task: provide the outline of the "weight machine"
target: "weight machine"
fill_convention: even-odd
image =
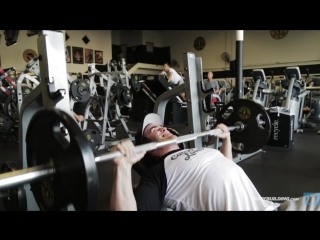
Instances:
[[[220,91],[219,95],[222,103],[226,104],[227,102],[227,96],[232,89],[231,90],[231,85],[227,83],[227,81],[223,79],[217,79],[217,83],[218,81]]]
[[[31,59],[26,66],[26,67],[21,73],[19,77],[18,76],[17,84],[18,112],[20,112],[21,106],[24,99],[35,87],[39,85],[39,81],[34,77],[29,74],[33,74],[37,77],[39,77],[40,72],[39,71],[39,57],[36,58],[32,59]],[[25,85],[23,84],[26,83]]]
[[[20,74],[19,78],[18,78],[17,82],[11,78],[11,75],[16,72],[16,69],[13,67],[4,72],[0,67],[0,83],[2,95],[1,100],[1,105],[3,110],[0,114],[0,133],[6,133],[10,132],[15,133],[18,126],[17,125],[18,122],[20,109],[22,102],[27,95],[32,91],[34,87],[34,83],[36,84],[40,83],[29,75],[24,73],[28,70],[26,70]],[[29,76],[28,77],[27,82],[22,83],[25,75]],[[5,85],[1,86],[4,81]]]
[[[185,83],[178,86],[169,91],[165,92],[157,98],[154,108],[154,112],[160,115],[164,120],[166,106],[169,100],[183,91],[185,91],[187,96],[188,132],[193,133],[199,132],[207,130],[206,119],[215,110],[211,109],[206,109],[205,99],[215,91],[212,89],[204,90],[203,83],[202,58],[198,57],[196,58],[194,53],[185,53],[183,56]],[[233,149],[235,154],[234,161],[236,163],[262,151],[262,150],[246,152],[239,148],[234,144]],[[188,142],[189,148],[199,148],[203,147],[203,142],[207,142],[207,136],[203,136]],[[207,146],[215,148],[220,148],[220,142],[213,136]],[[225,107],[220,106],[226,116],[231,114],[227,111],[233,108],[226,105]],[[266,139],[262,135],[260,139]],[[245,142],[243,138],[240,141]],[[252,138],[256,138],[256,136],[252,136]],[[263,117],[268,118],[268,115]]]
[[[91,96],[92,100],[96,99],[99,103],[102,117],[96,119],[90,111],[90,107],[87,107],[84,118],[83,130],[87,130],[87,126],[89,121],[94,123],[101,133],[101,140],[98,147],[98,150],[105,149],[110,149],[111,146],[116,144],[120,141],[116,137],[116,127],[114,119],[121,122],[118,126],[122,125],[130,139],[134,141],[133,133],[128,128],[124,119],[128,117],[121,114],[120,107],[125,107],[131,108],[132,94],[129,83],[130,77],[126,69],[125,61],[123,58],[120,67],[122,71],[110,71],[113,70],[117,70],[118,66],[117,63],[109,61],[108,64],[108,72],[101,72],[96,69],[94,64],[89,64],[89,71],[88,75],[90,79],[90,87],[93,91]],[[95,82],[95,76],[99,76],[100,86],[97,86]],[[115,114],[112,114],[111,108],[114,107]],[[99,123],[102,122],[102,128]],[[88,130],[93,133],[92,130]]]
[[[7,128],[6,127],[6,131],[13,130],[11,127],[15,125],[17,118],[18,113],[17,104],[17,86],[16,82],[12,79],[10,75],[17,70],[13,67],[12,67],[5,72],[1,67],[0,70],[0,84],[2,88],[2,91],[7,95],[4,101],[3,108],[3,112],[12,123],[10,128]]]
[[[253,93],[252,100],[257,103],[261,104],[261,106],[266,107],[268,107],[269,106],[270,94],[274,94],[276,92],[275,91],[271,89],[271,82],[268,87],[267,77],[266,79],[266,77],[263,69],[255,69],[252,71],[252,75],[255,83]]]
[[[132,89],[136,92],[138,92],[141,90],[153,103],[155,103],[157,99],[157,97],[154,92],[152,92],[150,88],[147,86],[146,81],[150,80],[154,80],[159,77],[158,76],[148,75],[144,75],[132,74],[131,77],[131,85]]]
[[[158,97],[162,95],[164,92],[171,91],[175,86],[169,84],[165,78],[162,74],[135,74],[135,73],[131,75],[131,84],[134,94],[135,92],[133,103],[136,108],[141,108],[137,112],[131,113],[134,120],[140,121],[142,116],[149,112],[153,112],[154,104],[159,101]],[[168,104],[166,110],[167,114],[165,120],[165,124],[169,125],[179,123],[186,123],[186,117],[187,107],[186,102],[183,102],[179,95],[173,95]],[[144,98],[145,96],[151,100],[151,102]]]
[[[310,108],[310,111],[305,118],[306,119],[310,118],[310,121],[314,122],[314,124],[319,122],[320,116],[320,105],[319,96],[320,96],[319,92],[320,88],[319,89],[320,84],[320,80],[319,75],[317,75],[311,76],[313,77],[309,79],[309,74],[307,74],[306,81],[306,89],[309,90],[310,90],[310,95],[309,93],[307,104]],[[318,135],[320,132],[320,131],[318,131]]]
[[[308,122],[309,117],[315,112],[315,109],[312,109],[310,103],[310,99],[312,95],[312,90],[308,89],[307,85],[308,86],[309,86],[312,80],[309,79],[309,69],[306,69],[307,73],[304,80],[300,80],[302,81],[302,94],[299,95],[301,100],[301,102],[299,106],[299,111],[298,122],[300,127],[301,128],[297,130],[300,132],[304,131],[301,129],[306,128],[315,128],[316,126],[316,124],[314,123]],[[303,109],[307,106],[311,107],[310,108],[309,110],[307,109]]]
[[[0,175],[0,190],[4,190],[24,184],[28,201],[26,210],[40,210],[33,203],[36,198],[40,208],[46,210],[95,210],[98,200],[99,181],[96,162],[110,160],[123,155],[119,152],[107,153],[94,156],[85,137],[71,116],[69,105],[66,64],[64,60],[64,38],[61,32],[40,31],[38,41],[39,52],[43,57],[40,63],[42,81],[23,103],[21,109],[21,126],[20,130],[21,136],[21,150],[23,169]],[[242,153],[251,152],[264,146],[270,135],[270,120],[266,112],[260,105],[248,100],[242,99],[225,106],[221,111],[225,111],[233,106],[234,112],[233,119],[227,118],[220,122],[227,125],[233,140],[242,135],[240,141],[246,142]],[[201,138],[206,135],[213,135],[221,133],[221,130],[203,131],[196,131],[200,124],[197,118],[200,113],[200,106],[204,101],[204,93],[199,100],[198,89],[197,75],[202,74],[202,70],[194,67],[201,65],[201,58],[195,59],[194,53],[187,53],[185,57],[185,70],[188,74],[189,82],[194,88],[187,88],[190,94],[190,106],[194,105],[195,109],[188,117],[194,131],[187,135],[163,142],[153,142],[135,147],[135,152],[150,151],[174,143],[190,142],[191,147],[201,147]],[[61,135],[61,125],[65,126],[68,131],[65,135]],[[239,111],[244,108],[252,112],[250,116],[246,118],[246,111]],[[265,123],[257,121],[258,117],[264,117]],[[33,189],[33,195],[30,195],[30,185]],[[255,134],[255,139],[246,137]],[[262,139],[257,143],[258,138]]]
[[[55,109],[64,111],[73,117],[70,110],[70,106],[69,87],[67,79],[68,79],[64,48],[65,50],[65,44],[64,33],[57,31],[41,30],[38,34],[38,41],[37,39],[39,57],[41,55],[41,61],[39,58],[40,76],[41,80],[39,84],[24,100],[20,108],[19,129],[19,153],[23,168],[27,168],[26,143],[25,145],[26,134],[31,118],[39,111],[43,109]],[[30,190],[30,184],[25,184],[27,203],[27,207],[28,211],[38,211],[39,207],[35,201],[34,197]]]
[[[159,74],[158,80],[165,88],[168,91],[172,90],[176,86],[169,83],[168,82],[166,76],[167,75],[162,74],[160,76]],[[182,108],[186,108],[187,106],[185,102],[183,102],[180,96],[181,95],[176,95],[175,98],[177,99],[177,103],[180,104],[181,109]]]
[[[226,104],[232,100],[233,94],[233,89],[234,89],[232,84],[231,81],[231,80],[226,79],[225,82],[226,85],[224,86],[222,85],[223,88],[225,88],[225,102]]]
[[[205,89],[205,84],[203,80],[200,82],[201,90],[202,92],[207,94],[203,102],[202,108],[201,110],[205,112],[207,114],[205,118],[205,130],[209,130],[213,129],[216,125],[217,121],[217,115],[219,114],[221,107],[225,106],[225,102],[221,101],[220,95],[214,93],[215,89]],[[214,144],[210,146],[209,145],[211,142],[212,136],[207,136],[203,137],[203,146],[208,147],[216,148],[216,150],[219,146],[219,143],[218,138],[214,138],[215,140]]]
[[[301,83],[301,76],[299,67],[287,67],[285,71],[286,75],[286,81],[281,81],[282,87],[287,90],[285,92],[285,97],[283,101],[282,102],[282,106],[285,107],[294,113],[294,131],[299,132],[303,132],[303,129],[299,128],[301,127],[301,123],[305,98],[310,92],[309,90],[306,90],[305,83]]]

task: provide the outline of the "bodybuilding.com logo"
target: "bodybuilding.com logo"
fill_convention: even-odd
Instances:
[[[310,206],[313,205],[313,206],[316,205],[320,205],[320,193],[308,192],[307,192],[303,194],[303,203]]]

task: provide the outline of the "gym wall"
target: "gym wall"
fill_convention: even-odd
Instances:
[[[269,30],[244,30],[243,55],[243,68],[248,69],[272,67],[292,66],[301,65],[311,65],[320,63],[320,50],[319,46],[320,38],[320,30],[289,30],[288,34],[282,39],[277,40],[272,37]],[[163,46],[170,46],[171,50],[171,58],[177,60],[181,69],[176,69],[181,71],[183,63],[183,53],[190,52],[195,53],[196,57],[202,57],[204,71],[218,71],[229,70],[229,64],[225,62],[221,59],[221,55],[224,51],[229,53],[231,60],[235,60],[236,42],[235,36],[236,30],[162,30],[162,34]],[[203,37],[206,42],[203,50],[197,51],[194,47],[194,42],[197,37]]]
[[[103,64],[117,56],[114,49],[120,48],[121,45],[126,44],[128,49],[138,47],[132,56],[132,62],[142,62],[156,64],[163,64],[164,60],[169,62],[174,58],[179,64],[179,68],[175,67],[178,71],[182,71],[183,63],[183,53],[188,52],[196,53],[196,57],[202,57],[204,72],[211,71],[220,72],[229,70],[229,64],[221,59],[222,52],[228,52],[231,60],[235,60],[235,30],[65,30],[70,38],[67,40],[66,45],[86,48],[103,51]],[[251,70],[255,68],[273,68],[290,66],[313,65],[316,67],[320,64],[320,50],[319,46],[320,34],[320,30],[289,30],[288,34],[282,39],[278,40],[271,37],[270,30],[244,30],[244,41],[243,66],[244,70]],[[1,38],[0,43],[0,55],[2,68],[16,67],[18,70],[22,70],[26,65],[22,55],[26,49],[32,49],[38,52],[37,45],[37,36],[28,37],[25,30],[20,30],[18,44],[8,47],[6,46],[3,31],[0,31]],[[72,62],[67,64],[68,72],[83,72],[87,71],[87,64],[74,64]],[[195,39],[201,35],[206,41],[204,49],[200,51],[196,50],[193,45]],[[146,42],[152,42],[154,45],[154,53],[145,53]],[[89,44],[85,44],[82,39],[86,34],[90,40]]]
[[[164,62],[171,62],[170,50],[170,46],[163,46],[163,38],[160,30],[112,30],[112,59],[118,59],[121,57],[126,57],[127,64],[144,63],[159,65],[163,65]],[[147,46],[147,41],[153,45],[153,52],[149,52]],[[122,48],[125,44],[125,52],[123,52]]]
[[[77,47],[83,48],[84,52],[86,48],[96,50],[103,51],[103,64],[106,64],[112,57],[112,49],[111,30],[66,30],[65,33],[69,34],[69,38],[66,42],[66,46],[71,46],[71,55],[72,53],[72,46]],[[19,35],[18,41],[16,45],[6,46],[5,41],[5,37],[2,30],[0,30],[1,39],[0,42],[0,47],[1,67],[5,69],[7,68],[14,67],[18,70],[23,70],[27,63],[23,58],[23,52],[28,49],[32,49],[38,53],[37,41],[38,35],[36,35],[29,37],[27,35],[27,30],[20,30]],[[73,72],[77,73],[79,72],[84,73],[87,69],[88,63],[78,64],[74,64],[71,59],[71,63],[67,63],[67,68],[68,72]],[[86,35],[90,40],[86,45],[82,39]]]
[[[169,47],[167,46],[163,46],[163,38],[162,31],[158,30],[112,30],[112,44],[116,45],[120,45],[125,44],[129,47],[139,46],[142,45],[146,45],[146,42],[151,42],[153,43],[155,47]]]

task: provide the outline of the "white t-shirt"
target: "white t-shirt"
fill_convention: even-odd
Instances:
[[[178,84],[181,79],[182,79],[181,75],[176,72],[173,68],[169,68],[169,72],[168,73],[164,71],[162,73],[166,75],[168,79],[169,75],[169,73],[172,72],[171,82],[174,84]]]
[[[166,156],[163,161],[150,169],[147,175],[142,177],[139,184],[135,192],[137,202],[138,210],[156,210],[160,208],[164,205],[176,211],[274,211],[280,204],[262,199],[259,193],[251,181],[242,169],[232,160],[225,157],[220,151],[210,148],[194,148],[176,151]]]

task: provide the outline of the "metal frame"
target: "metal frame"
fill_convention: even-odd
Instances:
[[[20,111],[23,101],[22,89],[23,81],[26,81],[26,85],[30,87],[31,87],[30,81],[31,82],[37,86],[41,83],[36,79],[32,76],[28,74],[30,73],[34,73],[36,77],[37,75],[39,78],[39,60],[37,59],[32,59],[27,65],[24,71],[22,72],[21,73],[17,81],[17,93],[18,111],[20,114]]]
[[[28,74],[26,73],[22,73],[19,77],[17,81],[17,90],[16,88],[17,94],[17,98],[18,108],[17,110],[20,115],[20,110],[22,105],[24,96],[23,95],[22,91],[23,81],[26,80],[27,80],[28,83],[29,81],[29,85],[27,82],[27,86],[30,86],[30,82],[30,81],[36,85],[37,86],[39,85],[39,81],[34,78]]]
[[[134,142],[134,136],[133,138],[132,133],[128,128],[121,114],[119,104],[116,102],[110,101],[112,96],[111,88],[116,82],[112,80],[112,75],[119,75],[123,86],[127,86],[130,90],[131,87],[129,83],[130,76],[126,68],[125,58],[123,58],[121,62],[121,66],[122,70],[118,72],[112,71],[110,66],[111,62],[109,60],[107,66],[108,72],[103,73],[99,71],[95,68],[95,64],[90,64],[89,69],[92,75],[93,76],[89,77],[90,81],[91,97],[96,98],[102,97],[98,95],[96,90],[97,86],[94,80],[96,74],[98,75],[100,80],[100,86],[104,88],[107,94],[104,97],[105,102],[104,105],[104,109],[101,109],[101,113],[103,114],[103,117],[96,119],[90,111],[89,103],[86,109],[84,118],[85,118],[83,125],[83,130],[87,129],[88,120],[93,122],[100,131],[102,135],[101,136],[101,140],[99,150],[105,149],[109,149],[113,145],[117,144],[119,141],[116,137],[115,127],[112,127],[108,118],[109,106],[115,106],[115,119],[120,121],[128,136]],[[132,106],[131,102],[125,106],[131,108]],[[102,128],[99,123],[102,122]]]
[[[297,117],[297,122],[299,125],[296,131],[297,132],[303,132],[303,125],[306,124],[307,119],[304,119],[303,114],[303,109],[305,105],[305,97],[310,94],[310,91],[304,88],[301,94],[299,96],[298,94],[299,102],[299,110],[297,111],[299,115]],[[302,128],[299,128],[300,127]]]
[[[189,133],[194,133],[204,131],[206,130],[205,123],[209,112],[205,108],[204,100],[207,95],[212,93],[215,91],[210,90],[203,92],[198,90],[199,88],[203,89],[202,82],[203,82],[202,75],[202,58],[196,58],[194,53],[185,53],[183,56],[183,61],[185,68],[184,74],[185,78],[185,83],[178,86],[170,90],[165,92],[158,97],[155,103],[154,112],[157,113],[164,119],[166,106],[169,100],[178,95],[182,92],[186,92],[187,101],[188,127]],[[202,147],[202,140],[203,139],[199,138],[189,142],[190,147]],[[202,100],[202,105],[199,100],[199,95]],[[203,111],[200,111],[201,105]],[[199,122],[199,115],[201,119]]]
[[[165,109],[168,101],[172,98],[180,93],[185,90],[187,99],[188,119],[188,132],[189,134],[201,132],[206,131],[206,121],[207,117],[211,115],[212,109],[208,111],[205,107],[205,99],[208,95],[212,95],[214,91],[213,89],[209,90],[204,90],[203,82],[202,61],[201,57],[196,58],[194,53],[184,53],[183,56],[185,83],[178,86],[170,90],[165,92],[159,96],[155,104],[154,108],[154,112],[160,115],[164,120],[165,114]],[[199,148],[203,147],[203,142],[206,135],[192,140],[188,142],[190,148]],[[256,152],[249,154],[235,154],[233,161],[237,163],[250,157],[256,154],[264,151],[260,150]],[[214,138],[209,142],[213,145],[207,146],[218,149],[221,145],[218,138]],[[198,120],[200,115],[200,121]],[[218,95],[215,96],[219,97]]]
[[[38,52],[41,57],[40,66],[40,77],[41,81],[37,87],[26,97],[22,104],[20,109],[19,134],[19,139],[26,139],[26,134],[30,120],[39,111],[43,109],[58,109],[73,116],[70,106],[69,86],[68,82],[67,65],[65,59],[65,41],[63,32],[55,31],[41,30],[38,34]],[[198,57],[197,59],[193,53],[184,53],[184,69],[185,83],[163,94],[164,102],[159,102],[155,108],[160,115],[164,118],[165,106],[167,102],[172,96],[177,94],[185,89],[188,98],[187,102],[188,108],[188,126],[190,134],[202,132],[205,128],[205,119],[208,113],[200,110],[202,105],[202,110],[204,110],[204,100],[207,95],[212,93],[212,91],[204,92],[201,86],[202,82],[202,59]],[[30,190],[30,184],[25,184],[28,211],[38,211],[39,209]],[[20,147],[19,152],[23,168],[27,168],[26,147],[25,141],[20,141]],[[189,142],[191,148],[198,147],[202,147],[201,137]],[[108,78],[107,93],[110,92],[112,82]],[[106,106],[108,106],[108,94],[106,97]],[[200,115],[201,121],[198,120]],[[104,129],[106,122],[104,121]]]
[[[141,63],[137,63],[128,70],[128,73],[131,77],[131,74],[137,74],[154,75],[159,75],[159,71],[160,73],[163,69],[163,66]]]
[[[304,104],[304,99],[307,94],[301,93],[298,97],[298,101],[292,100],[291,99],[293,88],[295,82],[300,80],[301,78],[301,76],[300,71],[298,67],[289,67],[285,69],[287,70],[296,69],[298,70],[298,78],[294,76],[288,76],[289,84],[286,94],[286,96],[283,101],[282,104],[282,106],[289,109],[293,109],[294,113],[294,131],[297,132],[303,132],[303,130],[298,128],[301,126],[300,125],[299,120],[299,115],[301,111],[302,101]]]
[[[26,134],[30,120],[37,112],[43,109],[59,109],[71,115],[69,97],[69,89],[68,82],[67,67],[65,59],[65,41],[63,32],[59,31],[40,30],[38,34],[38,41],[37,39],[39,57],[41,55],[40,68],[40,78],[41,80],[39,84],[24,100],[20,108],[19,131],[19,139],[21,139],[19,149],[20,158],[22,161],[22,167],[27,169],[26,145],[23,140],[26,139]],[[30,190],[30,184],[25,184],[28,211],[39,211],[39,207],[37,205],[33,195]]]
[[[254,84],[254,88],[252,96],[252,100],[257,103],[261,105],[263,107],[267,107],[269,99],[269,94],[264,93],[262,90],[259,90],[260,84],[260,83],[264,83],[266,87],[265,89],[267,88],[268,84],[267,82],[267,78],[265,76],[264,70],[262,69],[254,69],[252,72],[254,76],[253,75]],[[258,94],[259,92],[259,96],[258,98]]]

